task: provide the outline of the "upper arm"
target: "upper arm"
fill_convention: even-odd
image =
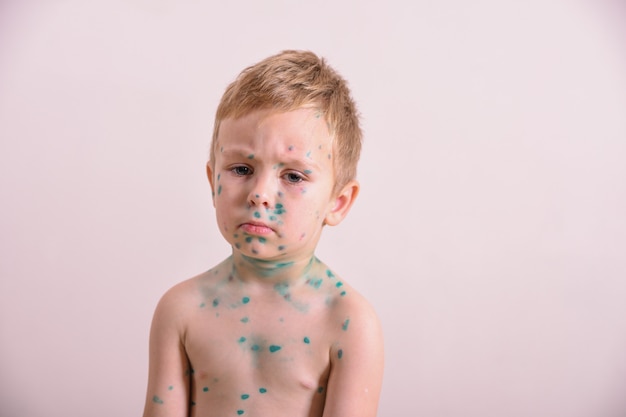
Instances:
[[[149,372],[144,417],[187,417],[189,412],[190,367],[183,343],[182,313],[180,307],[179,298],[175,291],[170,290],[160,301],[155,311],[150,332],[149,363]]]
[[[376,417],[379,398],[382,385],[384,358],[383,345],[383,336],[379,320],[372,308],[364,302],[355,312],[345,319],[350,321],[342,323],[337,343],[331,348],[331,368],[323,417]]]

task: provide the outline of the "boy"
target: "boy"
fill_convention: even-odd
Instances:
[[[214,416],[275,417],[375,417],[383,373],[382,335],[378,319],[368,302],[313,254],[324,225],[336,225],[346,216],[360,189],[355,177],[362,139],[355,107],[345,81],[321,59],[309,52],[285,51],[244,70],[225,92],[217,111],[210,157],[207,168],[219,230],[232,248],[232,255],[212,269],[173,287],[163,296],[156,309],[151,330],[149,377],[144,417]]]

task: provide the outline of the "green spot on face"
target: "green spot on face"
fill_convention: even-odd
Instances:
[[[203,392],[208,392],[209,390],[209,388],[208,387],[204,387],[203,390]]]
[[[217,194],[220,195],[222,190],[222,186],[220,185],[219,184]]]
[[[310,339],[308,337],[304,337],[303,341],[304,341],[305,344],[310,344]]]
[[[251,236],[249,236],[245,238],[245,240],[247,243],[251,243],[253,239]]]
[[[312,173],[312,171],[307,169],[303,171],[305,173],[303,174],[307,174],[308,175]]]
[[[153,396],[152,401],[157,404],[162,404],[164,403],[162,399],[161,400],[158,396],[154,395],[156,396]]]
[[[221,174],[220,172],[217,176],[217,180],[220,180],[221,176]]]
[[[248,159],[254,159],[254,154],[249,154],[248,157]]]
[[[259,388],[259,392],[262,394],[266,393],[267,391],[267,389],[262,387],[263,388]]]
[[[278,202],[275,206],[274,214],[279,215],[285,213],[286,211],[284,208],[283,204],[279,203]]]
[[[343,350],[341,349],[339,349],[337,355],[338,359],[342,359],[343,355]]]
[[[350,320],[351,319],[346,319],[343,324],[342,326],[342,330],[347,331],[348,329],[349,324]]]
[[[279,245],[277,249],[280,251],[283,251],[285,248],[285,246],[283,245]]]
[[[240,249],[241,245],[239,243],[235,243],[235,247],[238,249]]]
[[[271,221],[275,221],[277,219],[276,216],[272,216],[274,215],[270,216],[269,215],[269,220]]]
[[[242,303],[245,304],[249,303],[250,302],[250,298],[246,296],[242,298]]]
[[[260,218],[261,216],[261,214],[257,211],[255,211],[253,215],[254,215],[255,218]]]
[[[240,321],[243,323],[247,323],[249,320],[249,318],[247,317],[243,317]]]
[[[266,238],[264,237],[259,237],[259,239],[258,239],[260,243],[264,243],[266,242]]]
[[[242,343],[246,341],[247,340],[246,337],[242,336],[238,341],[240,343]]]
[[[273,353],[280,350],[281,348],[281,346],[273,345],[272,344],[269,348],[269,350],[272,354]]]
[[[241,397],[242,400],[245,400],[249,398],[251,396],[248,394],[242,394]]]

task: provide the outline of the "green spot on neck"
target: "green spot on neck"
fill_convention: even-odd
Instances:
[[[281,348],[281,346],[273,345],[272,344],[269,348],[269,351],[272,353],[279,351]]]

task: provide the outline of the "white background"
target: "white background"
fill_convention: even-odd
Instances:
[[[216,228],[204,168],[217,104],[226,85],[246,66],[283,49],[310,49],[325,57],[349,82],[362,114],[366,140],[359,172],[363,192],[344,224],[326,231],[317,254],[369,298],[380,314],[386,335],[386,371],[379,415],[385,417],[625,417],[626,413],[626,9],[621,1],[498,0],[301,2],[297,1],[86,0],[3,1],[0,12],[0,417],[137,416],[142,412],[147,374],[147,338],[153,308],[165,289],[216,264],[230,252]]]

